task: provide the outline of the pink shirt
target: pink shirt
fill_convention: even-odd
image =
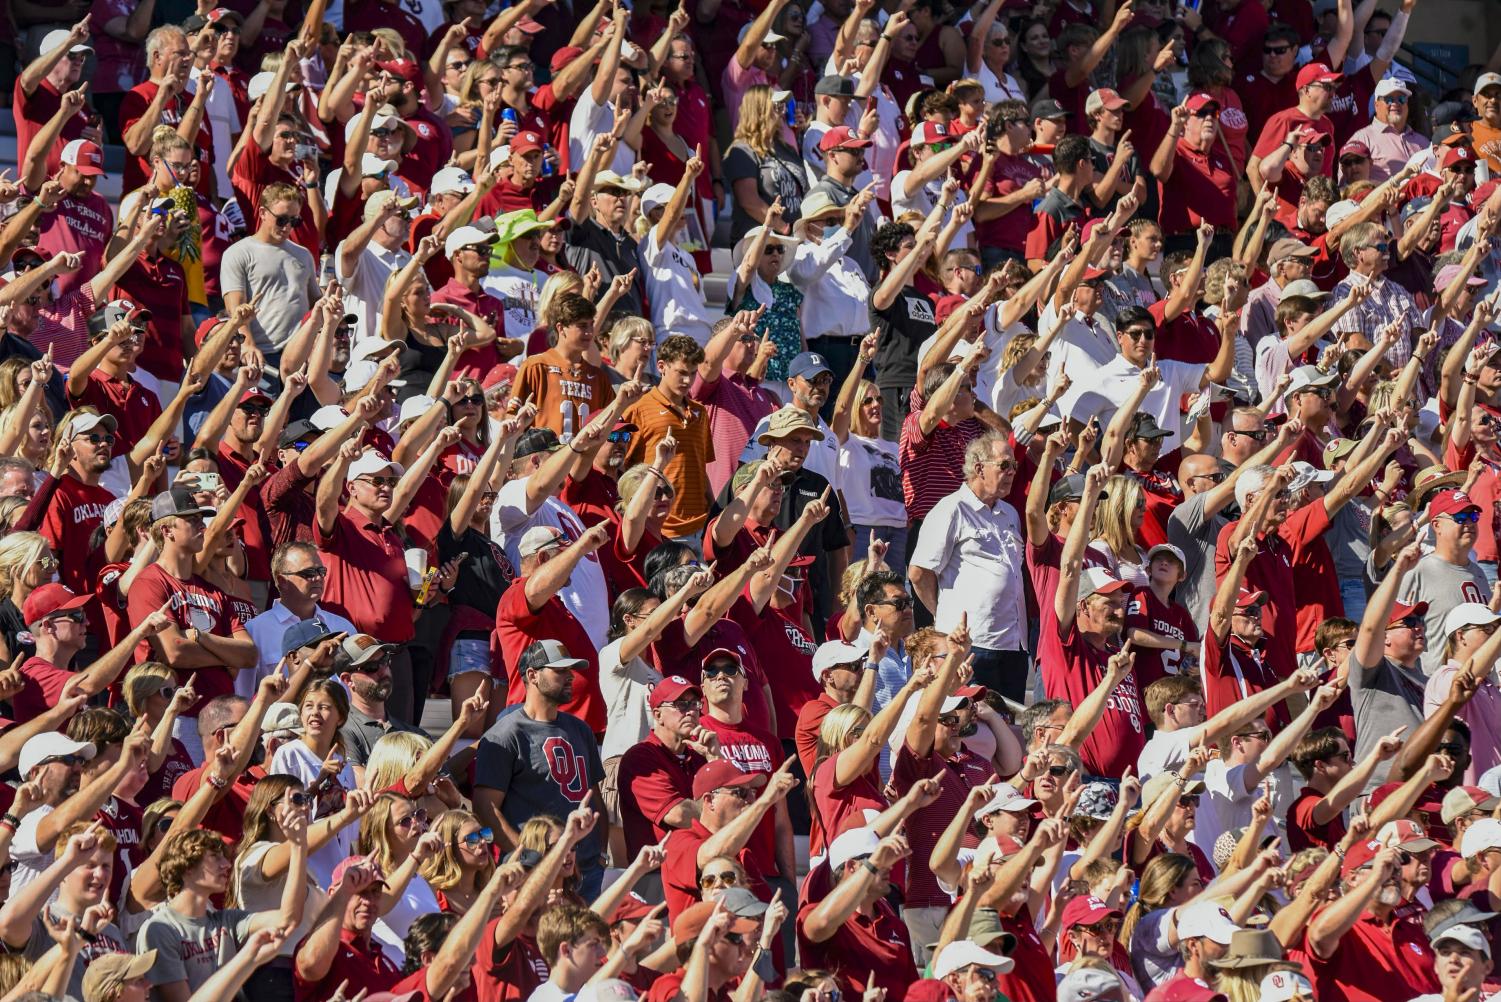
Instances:
[[[759,421],[778,407],[757,382],[741,377],[722,377],[711,383],[705,383],[701,377],[696,377],[689,393],[690,398],[705,405],[708,414],[715,459],[707,466],[711,490],[717,495],[730,480],[738,467],[741,455]]]
[[[742,68],[736,58],[732,55],[722,75],[721,84],[723,98],[731,116],[731,130],[735,129],[738,125],[740,107],[746,92],[751,87],[757,85],[773,85],[769,77],[758,67],[753,65],[748,69]]]
[[[84,257],[78,271],[61,273],[56,279],[59,296],[64,296],[87,283],[103,269],[103,254],[114,228],[114,215],[109,202],[96,191],[82,197],[67,195],[54,213],[44,214],[37,242],[38,249],[50,256],[70,252],[78,252]]]
[[[1371,153],[1370,180],[1380,183],[1398,172],[1414,154],[1429,147],[1428,141],[1410,127],[1400,132],[1380,121],[1373,121],[1352,135],[1351,140],[1365,144]]]

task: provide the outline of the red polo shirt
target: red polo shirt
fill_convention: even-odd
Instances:
[[[30,95],[26,94],[18,75],[13,90],[13,109],[17,139],[16,164],[23,164],[33,137],[48,123],[61,107],[61,93],[44,78]],[[46,170],[49,177],[61,168],[61,152],[68,142],[80,138],[88,123],[86,114],[81,110],[63,124],[62,134],[48,152]]]
[[[1266,637],[1261,646],[1267,667],[1275,678],[1286,678],[1296,670],[1297,602],[1292,569],[1292,550],[1280,535],[1273,533],[1260,538],[1260,547],[1248,566],[1245,578],[1245,587],[1266,591],[1269,597],[1263,608],[1262,619]],[[1231,562],[1229,541],[1240,524],[1237,520],[1223,527],[1216,542],[1215,556],[1216,580],[1222,582]]]
[[[313,526],[316,516],[316,500],[310,488],[317,478],[304,473],[295,461],[268,477],[260,486],[261,505],[266,514],[271,530],[271,542],[273,547],[296,540],[309,542],[313,541]]]
[[[1263,127],[1253,149],[1253,156],[1264,159],[1283,143],[1290,132],[1300,128],[1311,128],[1325,137],[1327,145],[1322,171],[1323,175],[1332,177],[1333,166],[1338,160],[1337,149],[1334,145],[1334,126],[1327,114],[1317,119],[1311,118],[1294,105],[1272,115]]]
[[[1134,765],[1145,742],[1144,728],[1146,716],[1134,673],[1128,673],[1114,691],[1100,721],[1080,750],[1085,773],[1097,776],[1120,776],[1128,765]],[[1077,708],[1103,679],[1108,659],[1115,651],[1109,648],[1096,648],[1079,633],[1076,624],[1071,624],[1064,636],[1055,617],[1046,616],[1041,632],[1039,658],[1047,698],[1063,698]]]
[[[130,376],[115,378],[96,367],[87,374],[87,381],[81,394],[74,396],[70,393],[70,403],[80,406],[94,406],[101,413],[114,415],[118,421],[116,454],[129,450],[130,446],[144,438],[150,427],[162,415],[162,407],[155,393],[147,389]]]
[[[379,942],[367,936],[362,937],[347,928],[340,931],[340,945],[330,968],[324,978],[317,982],[308,982],[299,975],[294,967],[294,998],[299,1002],[321,1002],[332,997],[342,982],[347,982],[350,991],[356,986],[371,992],[388,992],[402,977],[396,965],[384,952]]]
[[[519,210],[532,209],[540,212],[548,203],[547,197],[540,182],[527,189],[522,189],[515,185],[509,177],[501,177],[490,191],[480,201],[477,212],[483,216],[491,216]]]
[[[322,553],[328,572],[323,605],[351,620],[360,630],[388,643],[405,643],[414,637],[413,619],[414,605],[408,582],[403,542],[390,525],[372,520],[352,507],[346,507],[336,516],[331,532],[325,534],[314,521],[314,541]]]
[[[1339,942],[1330,958],[1319,958],[1309,944],[1305,945],[1314,977],[1315,995],[1321,999],[1338,999],[1342,1002],[1385,1002],[1392,999],[1407,999],[1441,990],[1434,972],[1434,953],[1420,921],[1415,915],[1383,922],[1365,911]]]
[[[548,979],[549,969],[533,940],[521,934],[504,947],[495,946],[495,932],[500,920],[498,916],[486,926],[471,969],[472,979],[479,1002],[525,1002],[535,990]]]
[[[182,318],[189,315],[190,308],[185,273],[178,262],[164,256],[142,254],[116,285],[116,291],[149,310],[151,315],[136,366],[159,379],[175,382],[181,381],[184,374],[184,359],[182,339]]]
[[[856,912],[827,940],[816,944],[805,935],[804,928],[808,916],[820,903],[821,898],[804,902],[797,912],[796,923],[800,962],[805,967],[834,971],[844,995],[852,999],[862,997],[869,977],[873,976],[875,987],[887,989],[889,999],[905,998],[908,987],[919,978],[912,957],[909,930],[886,899],[877,900],[871,916]]]
[[[618,774],[622,819],[628,855],[632,857],[643,847],[661,842],[673,829],[663,823],[665,816],[684,800],[692,799],[693,775],[706,764],[703,756],[686,747],[681,753],[672,753],[653,731],[642,741],[628,749],[622,757]]]
[[[1161,205],[1159,221],[1164,234],[1177,235],[1192,231],[1205,219],[1218,228],[1233,228],[1236,223],[1236,184],[1234,169],[1220,143],[1216,142],[1207,153],[1198,152],[1180,137],[1176,146],[1176,161],[1172,175],[1166,184],[1159,184]]]
[[[1336,813],[1329,822],[1321,825],[1314,820],[1313,810],[1325,795],[1310,787],[1306,786],[1301,789],[1297,798],[1287,814],[1286,827],[1290,849],[1295,853],[1308,848],[1321,847],[1332,851],[1344,837],[1347,831],[1341,813]]]
[[[18,720],[30,720],[58,704],[64,686],[76,673],[66,668],[61,668],[39,656],[33,656],[19,667],[23,685],[22,690],[10,699],[13,711]]]
[[[142,118],[157,94],[159,87],[158,83],[148,80],[133,88],[125,94],[119,106],[120,126],[122,134],[130,129]],[[130,191],[144,186],[151,175],[150,158],[133,156],[127,153],[123,175],[123,190]],[[201,168],[200,178],[211,178],[212,159],[214,155],[213,139],[205,116],[201,122],[193,146]],[[178,128],[193,96],[181,90],[165,103],[158,124]],[[201,190],[205,182],[201,180],[199,186]]]

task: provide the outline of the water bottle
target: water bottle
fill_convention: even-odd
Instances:
[[[786,123],[789,128],[795,128],[796,124],[796,103],[795,98],[789,97],[786,103]]]
[[[554,169],[552,158],[553,152],[550,146],[544,143],[542,165],[541,172],[543,177],[549,177],[553,175]]]

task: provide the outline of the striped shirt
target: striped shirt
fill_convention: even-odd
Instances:
[[[941,499],[957,490],[963,483],[963,459],[968,444],[984,432],[984,427],[978,419],[971,417],[954,426],[940,421],[930,434],[923,436],[919,421],[924,402],[915,389],[911,395],[911,411],[903,422],[899,438],[899,461],[901,466],[903,498],[910,520],[922,519]]]
[[[89,283],[84,283],[72,292],[65,295],[51,306],[37,308],[35,329],[27,339],[42,352],[51,349],[54,363],[64,371],[86,351],[89,345],[88,320],[97,307]]]
[[[669,539],[691,535],[701,530],[708,518],[710,502],[708,468],[715,458],[709,418],[705,406],[687,398],[681,407],[670,402],[658,387],[654,388],[627,409],[621,418],[637,426],[625,460],[625,467],[652,462],[656,445],[670,430],[677,443],[677,453],[664,472],[676,492],[671,510],[664,524],[663,535]]]

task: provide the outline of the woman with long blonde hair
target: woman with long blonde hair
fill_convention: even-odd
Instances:
[[[472,812],[464,810],[449,810],[439,816],[432,829],[441,842],[441,848],[421,866],[421,874],[435,892],[442,911],[458,915],[465,914],[488,882],[495,869],[493,852],[494,834],[491,829],[483,827]]]
[[[366,857],[384,876],[386,887],[382,911],[371,935],[396,957],[403,958],[406,935],[417,918],[440,910],[437,895],[419,871],[442,850],[438,835],[429,831],[430,815],[416,800],[393,791],[384,791],[376,795],[360,821],[355,852]]]
[[[774,200],[780,199],[784,221],[799,218],[801,202],[808,190],[807,174],[801,155],[789,140],[784,118],[773,101],[771,86],[757,85],[749,88],[744,95],[733,143],[723,158],[723,172],[733,192],[731,242],[738,242],[751,228],[765,223],[768,210]]]
[[[58,563],[46,538],[35,532],[21,531],[0,537],[0,592],[4,597],[0,599],[0,658],[7,663],[23,651],[29,657],[35,653],[35,647],[21,611],[27,597],[38,587],[51,581],[58,567]]]
[[[1146,569],[1146,550],[1141,544],[1141,529],[1146,513],[1145,493],[1136,478],[1124,475],[1115,475],[1106,482],[1107,499],[1098,505],[1095,526],[1096,537],[1089,547],[1090,551],[1107,561],[1115,576],[1130,583],[1135,587],[1146,587],[1148,583]]]

